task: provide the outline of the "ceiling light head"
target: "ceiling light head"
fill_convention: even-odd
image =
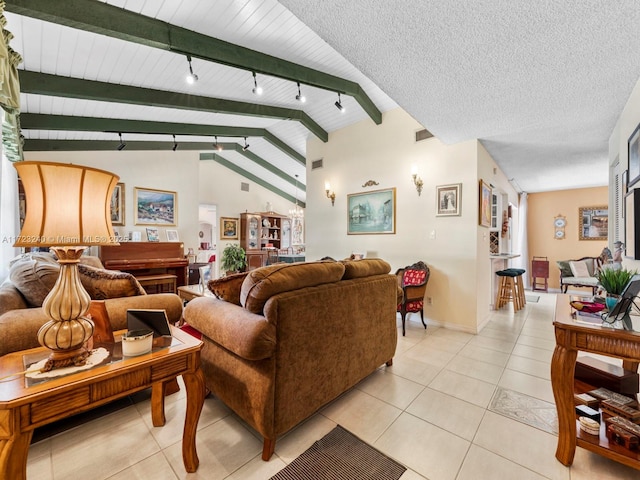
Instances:
[[[339,91],[338,94],[338,99],[335,103],[334,105],[342,112],[340,113],[345,113],[345,109],[341,102],[341,97]]]
[[[223,146],[218,143],[218,140],[216,135],[215,138],[214,149],[218,151],[222,151],[223,150]]]
[[[248,150],[249,146],[251,146],[247,143],[247,139],[248,138],[244,137],[244,145],[242,149],[244,151]]]
[[[187,54],[187,58],[189,67],[189,74],[187,74],[185,79],[187,83],[187,84],[192,85],[196,82],[198,81],[198,77],[193,71],[191,61],[191,56]]]
[[[176,151],[178,148],[178,144],[176,140],[175,134],[174,133],[173,138],[174,144],[172,148],[173,151]]]
[[[119,151],[123,150],[126,146],[126,143],[123,142],[122,135],[123,134],[119,133],[120,144],[118,145],[117,150]]]
[[[301,93],[300,83],[298,81],[297,83],[298,93],[295,98],[296,98],[296,100],[302,103],[305,103],[306,101],[306,97],[303,95]]]
[[[253,76],[254,83],[254,87],[252,90],[253,94],[258,95],[262,95],[263,91],[262,87],[258,86],[257,82],[256,73],[257,72],[252,72]]]

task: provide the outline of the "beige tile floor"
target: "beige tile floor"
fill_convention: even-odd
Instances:
[[[196,440],[201,465],[197,473],[187,475],[182,464],[180,442],[184,417],[184,390],[166,399],[167,425],[155,429],[151,423],[148,391],[139,394],[124,408],[35,443],[30,448],[28,463],[29,480],[106,479],[226,479],[231,480],[268,479],[335,426],[339,424],[408,467],[403,480],[426,479],[430,480],[537,479],[572,480],[639,479],[640,472],[578,448],[573,466],[568,469],[555,460],[556,435],[512,419],[488,408],[497,389],[515,391],[540,401],[553,402],[549,368],[554,342],[552,322],[555,295],[541,293],[539,303],[528,303],[524,310],[514,314],[511,307],[493,313],[489,323],[478,336],[431,326],[425,332],[417,316],[409,321],[406,338],[400,335],[393,367],[383,367],[279,440],[273,458],[268,462],[261,461],[261,439],[214,397],[206,398]]]

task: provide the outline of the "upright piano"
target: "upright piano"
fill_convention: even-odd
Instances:
[[[184,244],[180,242],[124,242],[117,246],[108,245],[99,247],[99,256],[106,269],[118,270],[130,273],[140,279],[149,278],[160,278],[164,275],[176,275],[176,286],[188,285],[188,261],[184,252]]]

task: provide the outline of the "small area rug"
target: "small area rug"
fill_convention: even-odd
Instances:
[[[540,297],[536,295],[525,295],[525,298],[526,302],[533,303],[538,303]]]
[[[269,480],[398,480],[406,470],[405,467],[383,454],[338,425],[324,437],[316,442],[290,464],[275,475]]]

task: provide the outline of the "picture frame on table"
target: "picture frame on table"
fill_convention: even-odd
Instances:
[[[166,231],[167,241],[170,242],[179,242],[179,235],[177,230],[169,229],[167,230]]]
[[[146,228],[147,240],[150,242],[159,242],[159,235],[158,228],[152,227],[148,227]]]
[[[110,204],[110,211],[111,221],[113,226],[125,226],[125,183],[117,183],[113,191]]]
[[[481,179],[479,182],[479,226],[490,227],[491,225],[491,203],[492,189],[490,185],[489,185]]]
[[[632,186],[640,180],[640,123],[632,133],[628,140],[628,187]]]
[[[456,184],[442,185],[436,186],[436,195],[437,209],[436,216],[461,216],[461,190],[462,184],[458,183]]]
[[[177,226],[177,193],[172,191],[159,190],[146,188],[134,187],[134,223],[137,225],[148,225]]]
[[[204,292],[207,288],[208,283],[211,278],[211,265],[205,265],[207,266],[203,266],[199,267],[200,287]]]
[[[351,235],[374,234],[396,234],[396,187],[391,188],[352,194],[347,194],[347,234]]]
[[[220,240],[238,240],[238,231],[239,219],[230,217],[220,217]]]

